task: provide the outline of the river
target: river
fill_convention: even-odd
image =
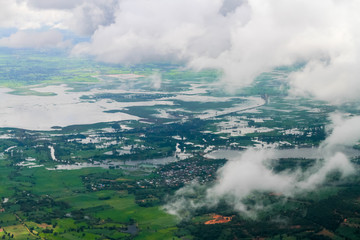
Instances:
[[[272,157],[276,159],[281,158],[299,158],[316,159],[321,158],[325,155],[317,148],[296,148],[292,149],[275,149],[269,150],[271,149],[264,150],[272,153]],[[237,150],[219,149],[221,150],[216,150],[209,153],[204,156],[208,158],[215,159],[224,158],[230,160],[238,158],[244,151]],[[346,148],[341,150],[342,153],[351,158],[360,156],[360,151],[352,148]]]

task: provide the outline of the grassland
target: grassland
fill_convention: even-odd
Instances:
[[[111,175],[121,177],[121,170],[108,170],[97,168],[87,168],[79,170],[65,171],[50,171],[43,168],[25,168],[16,172],[17,177],[10,179],[2,179],[2,183],[9,182],[1,187],[1,196],[7,196],[11,199],[5,204],[6,212],[0,214],[0,225],[7,233],[14,234],[15,239],[35,239],[39,237],[50,239],[97,239],[101,236],[106,236],[112,239],[118,239],[124,237],[129,237],[137,239],[172,239],[177,221],[175,217],[167,214],[157,206],[145,208],[135,204],[135,196],[124,191],[107,190],[95,191],[88,191],[84,186],[82,177],[95,173],[107,173]],[[4,166],[1,169],[1,177],[5,178],[13,172],[10,167]],[[136,224],[137,231],[131,234],[125,232],[127,225]],[[9,189],[20,189],[24,192],[11,196]],[[134,180],[127,178],[127,182],[133,183]],[[34,203],[39,205],[33,207]],[[25,225],[21,224],[24,220]]]

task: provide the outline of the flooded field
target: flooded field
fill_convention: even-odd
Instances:
[[[315,159],[322,158],[323,154],[319,148],[296,148],[292,149],[266,149],[262,151],[268,151],[274,159],[285,158],[298,158]],[[234,150],[229,150],[226,149],[222,150],[216,150],[212,152],[205,155],[205,157],[215,159],[220,158],[224,158],[230,160],[236,159],[240,157],[244,151]],[[341,151],[347,156],[351,158],[360,156],[360,151],[352,148],[346,148]]]

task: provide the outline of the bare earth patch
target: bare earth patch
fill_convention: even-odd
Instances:
[[[227,223],[231,221],[233,217],[228,217],[220,215],[213,214],[215,215],[211,216],[213,217],[213,219],[206,222],[204,224],[208,225],[213,224],[218,224]]]

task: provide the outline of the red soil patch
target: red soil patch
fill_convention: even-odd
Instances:
[[[206,222],[205,223],[206,225],[215,224],[227,223],[231,221],[233,217],[227,217],[219,215],[213,215],[213,219]]]

